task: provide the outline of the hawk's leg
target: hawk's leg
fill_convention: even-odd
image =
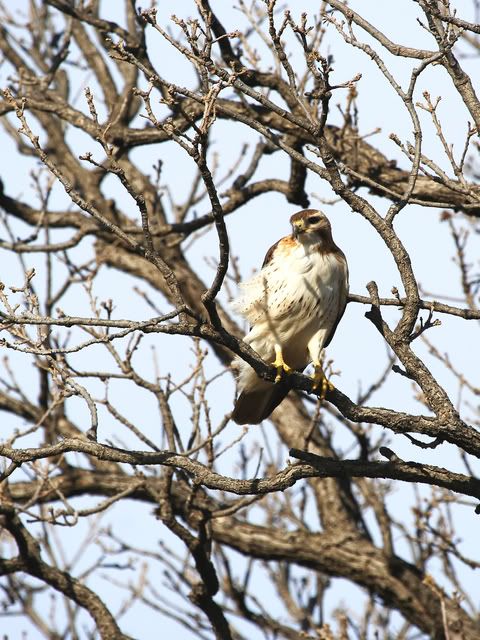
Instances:
[[[277,374],[275,379],[275,383],[279,383],[281,380],[284,372],[288,374],[292,372],[292,368],[287,365],[284,360],[281,346],[279,344],[275,344],[275,361],[271,363],[277,369]]]
[[[321,362],[314,362],[314,373],[312,377],[313,382],[312,386],[312,390],[316,391],[320,386],[320,392],[319,396],[321,400],[324,400],[328,391],[333,391],[335,387],[327,378],[323,370]]]
[[[319,396],[321,400],[325,399],[327,392],[333,390],[334,388],[333,384],[328,380],[323,370],[322,361],[323,363],[323,346],[325,339],[325,330],[320,330],[312,337],[308,344],[308,349],[314,368],[314,373],[312,377],[312,391],[315,391],[320,388],[320,392]]]

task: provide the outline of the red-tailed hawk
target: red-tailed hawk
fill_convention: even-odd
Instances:
[[[292,370],[301,371],[311,362],[315,368],[313,388],[321,387],[324,396],[328,385],[321,364],[322,351],[330,342],[345,309],[348,291],[348,267],[344,254],[333,241],[330,223],[322,212],[308,208],[291,216],[292,235],[281,238],[267,253],[261,270],[249,280],[241,284],[242,293],[232,306],[249,321],[251,328],[244,340],[266,361],[278,368],[275,383],[262,380],[248,364],[237,358],[239,371],[238,386],[240,392],[231,417],[237,424],[257,424],[266,419],[290,391],[284,375]]]

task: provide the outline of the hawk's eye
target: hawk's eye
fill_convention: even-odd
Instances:
[[[321,219],[320,216],[313,216],[308,218],[308,223],[310,224],[314,224],[318,223]]]

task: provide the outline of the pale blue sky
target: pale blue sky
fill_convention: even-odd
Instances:
[[[358,104],[361,134],[381,128],[369,141],[406,168],[406,163],[389,137],[393,131],[404,142],[413,140],[411,121],[398,97],[363,53],[345,46],[336,31],[330,26],[322,53],[334,55],[332,82],[343,83],[360,72]],[[395,226],[411,255],[417,277],[424,290],[458,296],[461,290],[457,268],[450,258],[455,250],[446,225],[439,223],[439,212],[410,205],[399,216]],[[374,278],[382,296],[389,297],[392,286],[401,287],[400,278],[389,253],[367,222],[342,203],[323,205],[312,198],[312,205],[323,209],[332,221],[335,239],[348,257],[352,293],[366,294],[365,284]],[[385,344],[371,323],[363,317],[367,307],[351,303],[327,353],[342,374],[334,383],[353,399],[379,375],[386,363]],[[226,220],[232,247],[245,277],[259,267],[270,244],[289,232],[288,217],[299,208],[273,194],[254,200]],[[416,47],[435,47],[430,36],[414,21],[419,7],[407,0],[394,3],[353,0],[350,4],[373,22],[393,40]],[[478,326],[442,315],[442,325],[426,334],[443,351],[450,351],[455,366],[478,385]],[[467,114],[444,69],[437,67],[429,69],[418,82],[417,101],[425,89],[442,98],[439,114],[448,140],[458,153],[462,147],[467,126]],[[186,197],[194,165],[182,150],[170,144],[140,148],[131,155],[147,173],[159,158],[163,160],[163,183],[168,183],[178,203]],[[151,506],[129,504],[103,515],[102,524],[112,524],[122,537],[156,548],[159,538],[172,542],[170,534],[151,516]],[[153,378],[149,347],[155,345],[161,355],[161,373],[181,378],[187,375],[193,363],[190,341],[175,337],[145,337],[143,349],[135,361],[141,372]],[[154,314],[132,290],[135,281],[128,276],[103,269],[95,285],[95,294],[101,299],[113,298],[116,318],[147,318]],[[32,198],[31,183],[28,173],[35,163],[17,155],[12,141],[0,130],[2,148],[1,175],[7,193],[13,197]],[[137,421],[148,436],[158,441],[159,426],[154,401],[145,394],[132,397],[124,383],[112,383],[111,392],[120,410]],[[244,141],[254,145],[259,135],[221,121],[215,123],[212,138],[226,168],[234,162]],[[370,402],[403,411],[424,412],[409,381],[394,375]],[[151,57],[158,69],[180,85],[193,81],[187,65],[150,29],[149,38]],[[463,470],[455,451],[448,445],[426,452],[412,446],[406,439],[392,434],[391,446],[400,457]],[[207,283],[214,276],[204,259],[218,257],[215,231],[210,231],[197,240],[187,254]],[[126,617],[124,631],[146,639],[158,637],[158,616],[146,607],[139,607]],[[234,381],[226,374],[210,389],[214,422],[230,409],[234,394]],[[448,164],[428,116],[420,114],[424,131],[423,152],[448,171]],[[457,381],[429,355],[419,340],[414,346],[454,399],[457,394]],[[165,25],[171,12],[183,17],[196,14],[191,2],[161,1],[157,20]],[[465,552],[474,552],[476,536],[466,533],[479,525],[471,507],[459,513]],[[410,520],[411,488],[400,484],[389,501],[399,517]],[[415,62],[396,58],[380,50],[391,72],[404,87]],[[229,32],[243,23],[242,15],[228,3],[211,2]],[[88,297],[78,289],[61,304],[66,313],[90,315]],[[19,285],[22,279],[17,263],[2,251],[2,279],[8,285]],[[101,159],[102,149],[78,131],[69,131],[77,155],[90,151]],[[73,554],[88,528],[84,521],[74,530],[63,529],[58,533],[66,539],[66,555]],[[262,171],[265,176],[285,176],[288,163],[276,153],[264,159]],[[106,186],[125,211],[138,218],[135,205],[112,178]],[[99,347],[77,356],[75,363],[86,368],[91,362],[112,366]],[[316,176],[309,175],[306,191],[327,199],[332,197],[331,189]],[[82,400],[72,399],[68,407],[79,423],[88,427],[88,412]],[[82,90],[87,84],[95,88],[90,75],[77,72],[78,90],[77,107],[87,110]],[[33,375],[28,358],[9,353],[23,380]],[[93,584],[108,602],[123,600],[106,582],[96,579]],[[99,437],[105,441],[116,429],[111,418],[101,411]],[[13,639],[29,626],[7,618],[1,630]],[[295,19],[302,10],[315,10],[317,3],[294,0],[286,3]],[[352,587],[341,580],[328,599],[333,609],[344,591],[351,598]],[[187,433],[190,416],[187,404],[179,400],[174,402],[179,426],[185,420]],[[221,471],[234,476],[235,447],[220,463]],[[193,637],[167,620],[162,631],[181,638]],[[243,445],[251,450],[259,436],[259,429],[252,428],[244,438]],[[469,58],[461,62],[474,78],[479,78],[478,61]],[[226,444],[236,439],[239,429],[231,424],[221,440]],[[104,17],[115,17],[120,3],[104,3]],[[54,192],[59,208],[69,203],[60,186]],[[41,273],[43,259],[34,255],[24,258]],[[340,428],[337,437],[343,448],[348,449],[352,441]],[[368,195],[369,200],[385,213],[389,203]],[[140,447],[137,440],[122,431],[121,436],[129,447]],[[213,354],[207,360],[207,370],[212,373],[219,369]],[[159,295],[142,285],[162,309],[167,307]],[[343,102],[344,90],[337,91],[331,105]],[[391,307],[384,314],[390,322],[399,314]],[[85,382],[93,394],[102,392],[98,384]],[[331,123],[340,123],[340,114],[332,107]],[[160,587],[162,579],[159,567],[151,567]],[[197,207],[199,216],[209,211],[205,201]],[[10,71],[5,66],[0,72],[3,86]],[[76,252],[88,254],[89,239]],[[299,50],[292,50],[292,60],[300,64]],[[371,40],[357,29],[358,37],[371,44]],[[399,551],[406,551],[406,545],[398,538]],[[38,632],[29,630],[28,637],[36,640]],[[269,426],[266,430],[273,443],[275,435]],[[32,127],[39,133],[35,120],[29,116]],[[57,276],[59,282],[63,269],[59,264]],[[24,0],[10,4],[25,7]],[[478,248],[472,247],[472,256],[478,256]],[[57,233],[57,240],[68,234]],[[219,299],[227,301],[223,291]]]

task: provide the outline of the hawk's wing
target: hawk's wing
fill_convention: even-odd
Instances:
[[[264,381],[257,377],[256,384],[256,388],[242,391],[236,400],[231,419],[239,425],[248,424],[258,424],[270,416],[273,411],[284,399],[290,391],[290,385],[284,380],[276,384],[272,384]],[[275,251],[284,238],[281,238],[268,249],[263,261],[261,269],[263,269],[272,261]],[[237,359],[238,364],[243,368],[246,364]],[[255,323],[253,320],[249,329],[251,330]]]
[[[346,272],[346,279],[342,284],[345,289],[343,293],[344,303],[339,307],[337,315],[336,320],[331,330],[325,340],[324,347],[327,347],[330,343],[336,331],[337,327],[343,316],[347,305],[348,297],[348,268],[345,256],[339,249],[339,254],[340,254],[345,264]]]
[[[231,308],[245,317],[248,321],[251,329],[259,322],[265,318],[266,313],[269,314],[271,301],[270,296],[270,291],[272,283],[272,274],[268,269],[273,260],[277,249],[286,243],[292,242],[292,236],[287,236],[280,239],[274,244],[270,248],[267,252],[264,260],[261,269],[250,278],[240,284],[241,293],[231,304]],[[280,315],[277,309],[276,318]]]
[[[262,269],[270,263],[273,257],[275,251],[278,245],[284,240],[288,237],[288,236],[280,239],[271,246],[268,250],[265,256],[264,260],[262,264]]]

